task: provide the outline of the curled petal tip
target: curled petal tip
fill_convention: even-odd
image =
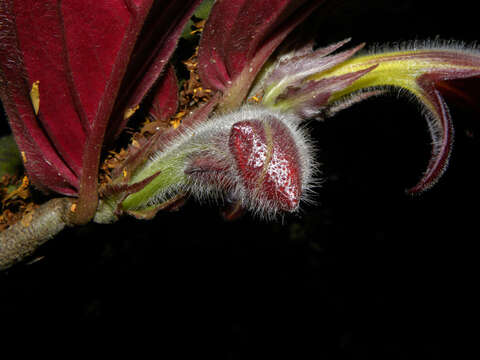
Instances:
[[[458,97],[463,94],[462,89],[454,88],[463,82],[454,83],[454,80],[480,77],[480,51],[473,49],[464,49],[454,44],[433,46],[427,43],[424,48],[416,44],[413,49],[407,48],[359,56],[349,59],[330,71],[316,76],[315,79],[319,81],[332,77],[340,76],[366,69],[376,63],[376,67],[345,88],[333,93],[329,101],[333,113],[369,96],[395,89],[401,89],[412,95],[424,107],[424,115],[428,124],[432,140],[432,147],[431,158],[422,177],[416,185],[406,191],[410,194],[415,194],[423,192],[433,186],[443,174],[448,164],[453,142],[453,128],[450,114],[443,97],[444,93]],[[445,86],[448,81],[452,83]]]
[[[448,108],[439,91],[431,83],[427,83],[423,86],[426,90],[430,88],[431,99],[435,110],[431,111],[432,120],[429,121],[430,131],[433,141],[431,157],[425,173],[417,184],[406,191],[409,194],[413,195],[421,193],[429,189],[435,185],[446,170],[450,158],[451,152],[453,146],[454,132],[453,124],[451,118]]]

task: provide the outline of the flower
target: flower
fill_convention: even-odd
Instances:
[[[454,43],[428,42],[417,42],[394,49],[384,49],[375,53],[361,53],[364,44],[339,52],[351,39],[344,40],[323,48],[313,50],[313,43],[291,33],[292,29],[322,2],[317,1],[289,4],[281,1],[275,4],[278,8],[265,8],[265,2],[250,3],[245,1],[217,1],[205,26],[200,43],[198,60],[199,74],[203,83],[219,94],[207,106],[216,106],[221,112],[241,117],[242,111],[250,112],[247,99],[255,99],[263,118],[274,117],[279,119],[279,114],[289,114],[290,132],[293,142],[286,147],[310,148],[311,141],[305,135],[295,135],[301,123],[309,118],[326,118],[359,101],[397,89],[408,94],[422,105],[432,138],[432,155],[425,172],[417,184],[407,191],[412,194],[424,191],[435,184],[446,169],[452,146],[453,129],[448,109],[442,95],[453,94],[465,97],[459,80],[478,77],[480,69],[480,53],[476,50],[459,46]],[[220,181],[213,188],[210,180],[199,190],[198,179],[185,177],[174,185],[182,183],[181,190],[202,199],[208,197],[234,199],[242,207],[269,217],[282,212],[282,206],[265,205],[257,194],[269,192],[262,189],[263,183],[259,181],[254,192],[249,192],[250,182],[242,178],[245,167],[236,154],[231,154],[230,164],[235,164],[236,184],[243,184],[240,190],[232,190],[232,181],[225,183]],[[147,208],[149,212],[156,206],[163,208],[164,197],[158,194],[173,191],[168,186],[150,186],[144,191],[138,189],[122,205],[118,212],[134,210],[137,217],[142,208]],[[214,116],[212,121],[206,121],[206,114],[194,114],[183,123],[183,130],[189,132],[188,138],[194,142],[197,123],[213,129],[220,123],[229,124],[230,115]],[[154,167],[160,174],[164,168],[152,165],[157,161],[161,162],[174,146],[176,133],[164,135],[155,141],[169,145],[154,150],[154,157],[144,168]],[[311,155],[298,164],[301,173],[315,174],[316,163]],[[298,199],[309,199],[305,195],[312,187],[313,181],[309,175],[298,194],[295,207],[288,211],[298,211]],[[153,175],[153,171],[138,169],[135,181],[142,181]],[[227,167],[212,164],[213,156],[201,170],[205,173]],[[278,183],[276,199],[284,196]],[[271,15],[263,24],[258,19],[264,18],[266,13]],[[285,11],[295,15],[286,18]],[[189,155],[194,158],[204,156],[200,154]],[[236,131],[234,126],[229,128],[232,134]],[[178,169],[184,175],[186,170]],[[247,154],[254,150],[246,149]],[[188,168],[187,162],[182,163]]]
[[[363,44],[341,51],[350,39],[315,50],[313,41],[300,31],[300,25],[326,2],[322,0],[276,1],[218,0],[214,4],[204,26],[194,68],[201,84],[197,89],[209,92],[208,100],[196,108],[192,107],[180,126],[154,132],[149,138],[134,139],[112,173],[113,181],[100,191],[98,181],[101,152],[111,147],[131,116],[144,106],[153,118],[168,119],[177,112],[178,88],[174,69],[168,62],[180,38],[183,28],[201,1],[197,0],[178,2],[137,0],[64,2],[23,0],[0,2],[0,94],[29,177],[38,188],[78,198],[71,223],[78,224],[88,221],[109,222],[126,213],[141,218],[150,218],[158,211],[175,205],[185,195],[190,194],[201,200],[214,198],[269,217],[286,212],[296,212],[315,184],[316,163],[312,143],[302,124],[309,119],[327,118],[358,101],[396,89],[409,94],[423,106],[433,142],[431,159],[423,176],[409,192],[415,194],[431,187],[446,169],[452,145],[453,129],[444,95],[469,100],[467,80],[480,76],[480,52],[451,43],[426,42],[372,53],[362,52]]]

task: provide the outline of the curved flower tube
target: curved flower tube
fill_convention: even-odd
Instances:
[[[328,103],[332,116],[336,111],[388,88],[395,88],[404,90],[413,96],[424,108],[424,115],[427,121],[432,139],[432,154],[426,170],[419,182],[406,191],[413,194],[424,191],[434,185],[446,169],[452,148],[453,136],[453,126],[448,108],[442,95],[454,92],[458,96],[462,94],[462,88],[457,86],[462,84],[452,82],[452,80],[479,78],[480,74],[480,53],[475,49],[468,49],[450,42],[445,44],[424,42],[426,43],[415,43],[400,49],[391,51],[383,50],[378,53],[368,54],[355,57],[327,71],[312,76],[312,80],[321,81],[328,78],[342,76],[370,69],[357,81],[330,97]]]

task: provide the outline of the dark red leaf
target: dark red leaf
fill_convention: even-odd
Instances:
[[[25,165],[30,176],[37,185],[60,193],[72,195],[78,192],[84,165],[84,150],[94,151],[98,159],[105,126],[135,37],[138,33],[152,1],[139,1],[132,3],[118,0],[109,2],[92,0],[78,1],[40,1],[28,0],[16,1],[8,0],[1,3],[1,37],[0,63],[2,98],[17,142],[27,161]],[[38,82],[40,105],[36,116],[28,94],[35,82]]]
[[[145,96],[155,84],[164,71],[166,65],[177,45],[180,36],[185,25],[188,21],[196,7],[200,4],[202,0],[187,0],[179,1],[157,0],[153,4],[137,43],[132,54],[132,58],[122,85],[114,112],[109,125],[108,135],[113,139],[124,127],[132,110],[139,106]],[[172,96],[175,96],[173,86],[171,90]]]
[[[290,32],[325,0],[301,0],[297,1],[285,0],[263,1],[233,0],[219,0],[214,5],[202,35],[199,51],[199,73],[204,84],[208,87],[225,92],[234,85],[235,89],[228,96],[232,106],[238,105],[246,94],[257,73],[271,54],[280,44]]]
[[[183,25],[188,19],[199,0],[176,2],[164,0],[100,0],[64,1],[7,0],[0,2],[0,94],[17,142],[26,159],[26,169],[33,182],[39,187],[68,195],[80,194],[78,213],[93,213],[97,199],[97,180],[100,154],[105,137],[110,138],[117,134],[127,119],[125,112],[137,106],[162,73],[165,65],[174,50]],[[37,114],[29,95],[33,85],[38,84],[39,106]],[[109,124],[115,103],[116,120]],[[117,99],[118,92],[122,97]]]

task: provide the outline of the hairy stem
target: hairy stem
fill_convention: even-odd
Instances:
[[[168,154],[148,163],[137,173],[132,178],[131,183],[138,182],[158,172],[162,175],[158,176],[141,190],[128,196],[122,203],[123,209],[133,209],[150,205],[156,194],[166,193],[171,189],[180,188],[187,184],[188,179],[184,171],[188,157],[199,150],[196,146],[184,146],[179,148],[177,154]]]
[[[0,270],[5,270],[33,253],[36,249],[61,231],[67,226],[73,225],[71,219],[72,215],[71,208],[74,203],[75,199],[71,198],[55,198],[35,209],[33,213],[28,214],[21,220],[4,231],[0,233]]]

